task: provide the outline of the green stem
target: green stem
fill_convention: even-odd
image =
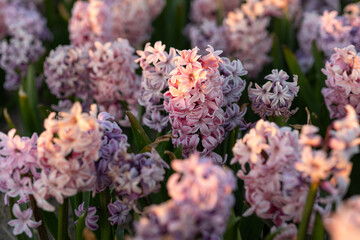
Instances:
[[[308,226],[310,219],[312,211],[316,196],[317,190],[319,183],[317,182],[313,182],[310,187],[307,197],[306,203],[304,208],[301,221],[299,226],[298,235],[298,240],[305,240],[306,238]]]
[[[68,211],[69,199],[67,198],[65,198],[63,204],[59,205],[58,228],[58,233],[57,240],[65,240],[67,239],[68,225]]]
[[[109,220],[108,221],[109,216],[107,206],[110,202],[111,198],[109,189],[107,188],[99,194],[100,200],[100,223],[102,223],[102,225],[100,229],[101,235],[101,239],[113,239],[111,232],[111,226]]]

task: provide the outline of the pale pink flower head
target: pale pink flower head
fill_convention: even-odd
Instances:
[[[113,24],[110,13],[110,8],[103,1],[97,0],[90,0],[89,2],[77,1],[75,3],[72,10],[72,16],[69,21],[69,28],[70,38],[72,45],[79,47],[81,46],[86,48],[90,48],[95,41],[105,42],[109,41],[113,39],[112,32],[112,24]]]
[[[53,208],[46,203],[45,198],[52,196],[56,197],[57,201],[61,203],[63,198],[74,195],[79,191],[87,191],[94,190],[96,178],[95,167],[95,161],[97,161],[99,156],[98,152],[100,148],[102,140],[102,135],[96,117],[95,104],[92,108],[91,114],[83,113],[80,103],[76,102],[69,112],[61,112],[57,117],[55,113],[51,113],[44,123],[45,130],[39,137],[37,147],[38,160],[39,164],[42,169],[42,174],[40,179],[34,183],[36,189],[34,194],[39,206],[45,208],[53,210]]]
[[[12,210],[13,213],[16,218],[16,219],[11,220],[7,223],[11,226],[14,227],[13,233],[14,235],[18,235],[22,233],[24,233],[30,238],[32,237],[32,233],[31,228],[35,228],[39,227],[42,223],[41,221],[37,222],[32,220],[31,219],[33,212],[31,208],[21,211],[21,210],[18,204],[14,204]]]
[[[325,69],[321,69],[327,78],[325,82],[326,87],[322,89],[322,93],[325,99],[326,104],[330,113],[330,118],[340,118],[346,116],[345,105],[350,104],[355,108],[358,115],[360,115],[360,109],[358,109],[358,104],[355,100],[360,96],[360,85],[358,80],[357,80],[360,75],[360,58],[354,46],[351,45],[344,48],[335,48],[335,53],[331,56],[330,60],[326,62]]]
[[[360,196],[354,196],[344,202],[337,208],[336,212],[329,216],[324,219],[324,225],[333,240],[350,239],[356,239],[360,238]]]
[[[270,17],[261,15],[259,17],[247,14],[243,7],[240,9],[236,9],[228,13],[223,22],[223,24],[225,31],[225,37],[227,40],[227,47],[225,52],[228,56],[239,59],[243,62],[245,68],[251,77],[255,77],[270,60],[267,54],[270,50],[272,45],[272,40],[267,30],[270,21]]]
[[[224,133],[224,129],[223,125],[225,121],[224,111],[221,107],[224,105],[224,101],[222,87],[222,77],[219,71],[219,65],[222,61],[219,55],[222,51],[215,51],[210,45],[207,49],[208,54],[204,56],[199,55],[197,47],[195,49],[178,51],[179,55],[174,58],[176,68],[170,73],[170,77],[168,81],[169,89],[164,95],[165,99],[164,104],[165,111],[169,112],[169,119],[173,129],[173,134],[176,138],[173,139],[173,143],[177,146],[182,144],[185,156],[196,150],[200,139],[204,154],[214,149],[222,141]]]

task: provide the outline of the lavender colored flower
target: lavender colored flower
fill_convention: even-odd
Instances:
[[[119,39],[116,41],[103,44],[99,42],[94,42],[95,49],[89,51],[90,59],[88,66],[88,70],[90,71],[90,86],[94,98],[100,106],[101,111],[109,112],[112,115],[119,121],[120,125],[126,125],[125,114],[124,109],[120,103],[120,101],[126,103],[129,110],[136,114],[138,106],[137,100],[138,96],[138,90],[140,86],[140,80],[135,72],[137,65],[134,61],[136,58],[134,55],[134,50],[126,39]]]
[[[234,203],[234,198],[231,194],[235,187],[235,179],[231,171],[215,165],[213,159],[202,157],[197,153],[190,156],[190,158],[185,160],[174,160],[171,165],[177,172],[170,177],[167,186],[169,192],[172,199],[157,206],[153,205],[146,209],[143,217],[135,224],[136,234],[135,240],[148,239],[161,239],[165,238],[176,239],[194,239],[194,236],[199,239],[220,239],[226,228],[226,223],[232,207]]]
[[[272,227],[271,229],[271,233],[275,233],[278,231],[280,232],[272,239],[277,240],[296,240],[297,238],[297,228],[295,224],[290,224],[284,223],[278,227]]]
[[[154,148],[151,152],[137,154],[130,154],[125,151],[118,151],[114,157],[114,161],[112,165],[109,165],[109,169],[108,174],[111,178],[114,189],[117,196],[121,196],[124,202],[130,204],[139,198],[146,196],[153,192],[157,191],[160,187],[160,183],[164,178],[165,172],[164,168],[168,168],[168,166],[161,158]]]
[[[38,171],[39,167],[37,160],[36,148],[37,134],[33,134],[32,138],[16,136],[16,129],[11,129],[7,135],[1,132],[0,133],[0,191],[5,192],[5,203],[8,204],[8,197],[14,198],[19,197],[18,203],[28,202],[29,198],[29,195],[32,194],[33,185],[30,177],[25,175],[30,174],[36,181],[40,176]]]
[[[45,80],[52,94],[62,99],[71,96],[75,96],[83,100],[91,99],[91,93],[89,87],[89,74],[86,67],[89,62],[89,57],[83,49],[72,46],[58,46],[56,49],[51,51],[44,64],[44,70]]]
[[[13,233],[14,235],[18,235],[25,232],[25,233],[30,239],[32,236],[32,232],[29,228],[36,228],[42,224],[42,222],[41,221],[37,222],[32,220],[31,219],[33,213],[31,208],[23,211],[22,212],[18,204],[14,204],[12,210],[13,213],[16,218],[16,219],[11,220],[7,223],[11,226],[14,227]]]
[[[87,209],[87,211],[85,219],[85,224],[87,228],[94,231],[98,229],[98,225],[97,222],[100,216],[96,215],[96,207],[89,206]],[[84,206],[85,202],[84,202],[80,204],[77,209],[74,210],[77,217],[80,217],[83,213],[85,211],[85,207]],[[77,221],[75,221],[75,224],[77,224]]]
[[[112,31],[112,35],[116,38],[120,37],[123,38],[128,39],[130,43],[134,46],[139,46],[150,38],[152,31],[151,23],[161,12],[165,5],[165,0],[105,0],[104,3],[108,5],[110,9],[111,13],[111,20],[113,24]]]
[[[108,205],[108,209],[111,216],[110,216],[108,220],[110,221],[111,225],[116,225],[114,224],[120,225],[125,223],[127,216],[128,216],[131,209],[129,207],[118,200],[113,203],[109,203]]]
[[[259,114],[262,119],[268,116],[283,116],[287,122],[290,116],[296,113],[297,109],[290,110],[292,102],[297,95],[299,88],[297,85],[297,75],[294,75],[293,82],[287,81],[289,77],[287,73],[282,70],[280,72],[276,69],[274,69],[271,74],[267,75],[264,79],[270,80],[261,87],[255,82],[255,88],[251,88],[252,84],[251,82],[248,88],[249,99],[252,101],[252,108],[255,113]]]
[[[226,15],[226,13],[234,9],[235,8],[239,7],[240,3],[240,0],[223,0],[219,1],[213,0],[194,0],[196,1],[192,1],[191,6],[190,16],[191,20],[197,24],[201,24],[203,22],[207,20],[214,21],[216,20],[219,13],[219,11],[221,15]]]
[[[167,82],[170,77],[170,73],[175,67],[172,61],[176,54],[174,48],[170,48],[169,53],[165,51],[165,46],[159,41],[152,47],[149,42],[145,46],[144,51],[137,50],[137,53],[140,57],[136,60],[140,65],[143,71],[142,74],[142,78],[139,101],[138,99],[139,104],[145,107],[146,111],[143,117],[143,123],[147,126],[160,132],[168,125],[168,117],[164,113],[163,101],[164,97],[163,93],[168,90],[168,86]]]
[[[29,2],[13,1],[3,2],[0,5],[1,9],[0,14],[0,35],[6,35],[10,38],[0,41],[0,65],[4,70],[6,74],[4,88],[8,90],[13,90],[18,88],[20,84],[20,79],[26,75],[28,64],[36,62],[45,51],[41,41],[50,38],[50,34],[46,26],[46,21],[39,13],[33,3]]]
[[[123,134],[121,129],[115,121],[114,123],[114,118],[109,114],[105,112],[101,112],[98,116],[98,121],[101,133],[103,133],[101,146],[99,150],[99,160],[95,164],[96,172],[97,176],[96,185],[96,192],[100,192],[112,184],[112,180],[108,174],[109,168],[108,166],[114,162],[114,157],[118,151],[126,151],[129,146],[127,142],[127,136]]]
[[[251,77],[255,77],[260,72],[264,65],[270,61],[270,59],[267,55],[271,48],[272,44],[272,40],[267,30],[269,24],[270,18],[264,15],[254,16],[254,11],[249,15],[244,9],[246,5],[242,5],[242,8],[229,12],[223,23],[225,30],[225,35],[227,42],[226,54],[232,57],[239,59],[243,62],[245,68]]]
[[[326,87],[321,90],[325,100],[326,105],[330,113],[330,118],[339,118],[344,117],[346,113],[345,109],[345,105],[349,104],[352,105],[359,116],[360,112],[358,101],[360,95],[359,84],[357,80],[360,73],[360,58],[354,46],[350,46],[340,49],[336,47],[335,52],[331,57],[330,60],[326,62],[325,69],[321,69],[327,78],[325,82]]]
[[[200,48],[200,54],[206,54],[205,50],[209,44],[216,49],[226,49],[227,45],[227,41],[224,37],[225,32],[223,26],[217,26],[216,21],[204,20],[200,25],[190,24],[186,26],[185,33],[191,41],[191,46]]]

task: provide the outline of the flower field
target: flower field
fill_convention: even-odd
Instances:
[[[360,128],[360,2],[344,0],[29,0],[0,0],[0,193],[3,208],[0,212],[0,239],[79,240],[304,240],[360,240],[360,164],[359,160]]]

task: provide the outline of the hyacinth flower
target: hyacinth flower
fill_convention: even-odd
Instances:
[[[140,95],[138,101],[140,105],[145,107],[146,111],[143,116],[143,123],[150,128],[161,132],[168,124],[168,116],[163,112],[165,111],[163,106],[164,92],[168,90],[168,86],[167,82],[170,77],[170,73],[175,67],[172,61],[176,54],[175,49],[171,47],[169,52],[165,52],[165,45],[159,41],[152,47],[149,42],[145,46],[144,51],[138,50],[137,53],[140,57],[136,60],[142,69],[142,77]]]
[[[269,80],[261,87],[255,82],[255,88],[251,88],[252,83],[249,84],[248,91],[249,98],[253,104],[251,106],[254,112],[262,118],[270,117],[273,116],[284,117],[287,122],[290,116],[295,114],[298,109],[290,110],[292,102],[297,95],[299,88],[297,81],[298,78],[296,74],[293,77],[293,82],[287,81],[289,78],[288,74],[282,70],[278,71],[277,69],[273,69],[271,74],[267,75],[264,79]]]
[[[151,23],[158,16],[164,7],[166,1],[162,0],[107,0],[103,1],[97,0],[90,0],[88,1],[76,1],[73,7],[71,17],[69,23],[69,30],[71,43],[76,46],[84,46],[89,48],[93,48],[93,43],[97,41],[104,43],[116,40],[118,37],[128,39],[134,46],[138,46],[150,38],[152,31]]]
[[[332,240],[351,239],[356,239],[360,238],[360,228],[359,224],[360,208],[360,199],[358,195],[356,195],[348,199],[339,206],[336,210],[336,212],[329,216],[324,219],[324,225],[326,229],[330,235]]]
[[[243,139],[239,139],[233,149],[234,155],[233,163],[240,163],[241,168],[238,173],[239,177],[244,180],[246,200],[251,207],[244,213],[245,217],[255,212],[259,217],[272,220],[276,226],[280,228],[282,224],[297,223],[302,219],[298,233],[306,234],[307,225],[311,216],[316,211],[323,215],[329,212],[333,203],[339,203],[347,191],[349,183],[349,177],[352,166],[350,159],[354,154],[358,153],[359,137],[360,130],[358,121],[354,110],[351,106],[347,106],[348,113],[346,117],[333,123],[333,127],[326,142],[317,134],[318,128],[310,125],[304,126],[299,137],[298,132],[287,127],[279,128],[276,124],[260,120],[256,125]],[[303,212],[304,205],[308,203],[308,191],[314,200],[314,210]],[[327,146],[330,151],[329,153],[324,149],[317,149],[321,146]],[[319,185],[323,194],[317,194]],[[307,221],[303,220],[306,215]]]
[[[179,55],[174,58],[176,68],[170,73],[171,77],[168,82],[169,86],[169,90],[165,94],[164,108],[169,114],[169,119],[173,129],[173,142],[176,147],[182,144],[184,157],[195,151],[200,147],[204,155],[213,150],[223,139],[225,131],[223,126],[225,119],[222,107],[224,102],[220,74],[218,68],[221,58],[218,56],[222,51],[214,51],[210,45],[206,56],[197,55],[198,49],[187,50],[179,51]]]
[[[354,45],[356,48],[360,47],[360,40],[359,36],[360,26],[360,15],[350,13],[357,10],[353,9],[359,7],[355,5],[349,5],[344,9],[345,15],[338,15],[338,11],[325,11],[321,14],[314,12],[307,12],[305,13],[297,36],[300,48],[297,52],[297,56],[302,67],[305,71],[309,70],[312,65],[314,60],[312,56],[312,42],[315,42],[318,49],[324,53],[326,57],[330,57],[335,52],[335,48],[344,48],[350,45]]]
[[[18,202],[21,203],[28,202],[29,196],[33,191],[33,187],[32,178],[36,180],[40,177],[40,173],[38,172],[39,166],[37,160],[36,147],[37,135],[35,132],[31,138],[16,136],[16,129],[11,129],[7,135],[1,132],[0,133],[0,191],[5,193],[5,203],[8,204],[10,198],[19,198]]]
[[[46,199],[53,196],[61,205],[66,197],[74,196],[78,191],[89,191],[94,190],[96,181],[96,172],[95,163],[98,159],[102,135],[95,114],[95,106],[93,106],[91,114],[83,113],[80,103],[76,102],[69,112],[61,112],[58,117],[53,111],[44,122],[45,131],[39,137],[37,143],[37,154],[38,160],[41,170],[41,177],[34,182],[34,196],[39,207],[50,212],[55,209]]]
[[[0,25],[0,35],[5,35],[9,38],[0,41],[0,66],[6,72],[4,88],[8,90],[14,90],[19,87],[21,80],[26,75],[29,64],[36,62],[40,56],[44,54],[45,50],[41,42],[50,38],[50,33],[46,26],[46,20],[38,11],[32,2],[12,1],[5,1],[1,7],[0,18],[0,22],[3,21]],[[3,33],[1,29],[3,24]]]
[[[160,182],[164,180],[165,176],[165,168],[169,168],[166,162],[164,162],[155,149],[150,152],[136,154],[128,153],[127,154],[126,149],[120,149],[114,157],[113,163],[109,165],[108,175],[110,176],[115,193],[116,196],[121,197],[125,204],[131,206],[135,204],[137,200],[159,190],[160,188]]]
[[[134,54],[134,50],[129,44],[128,40],[119,38],[116,41],[103,44],[99,42],[95,42],[94,49],[89,51],[90,60],[88,64],[88,68],[90,80],[90,87],[94,98],[98,104],[100,111],[108,112],[122,125],[128,125],[128,121],[124,119],[125,117],[125,110],[130,110],[136,115],[138,108],[137,97],[138,99],[138,90],[140,86],[140,78],[136,75],[135,70],[138,65],[134,62],[136,58]],[[126,105],[126,109],[122,106],[121,101]]]
[[[360,113],[359,103],[360,101],[360,93],[359,89],[358,76],[360,73],[360,58],[354,46],[351,45],[344,48],[335,48],[335,53],[331,56],[330,60],[326,62],[325,67],[322,71],[326,76],[327,78],[325,82],[326,86],[321,92],[324,97],[326,105],[330,113],[330,118],[342,118],[346,115],[345,106],[348,104],[352,105],[359,117]]]
[[[230,214],[231,208],[235,202],[232,193],[236,185],[235,179],[231,171],[213,164],[214,160],[206,157],[202,157],[197,153],[184,160],[174,160],[171,165],[176,172],[168,179],[167,188],[172,199],[160,205],[153,205],[145,209],[145,213],[135,225],[136,235],[135,240],[150,239],[161,239],[165,238],[174,239],[194,239],[196,235],[196,239],[220,239],[226,228],[226,222]]]
[[[107,219],[110,221],[111,225],[120,225],[125,223],[127,216],[128,216],[131,209],[126,205],[121,202],[122,201],[117,200],[113,203],[109,203],[108,205],[108,209],[110,214],[110,217]]]
[[[99,226],[98,226],[97,222],[100,216],[96,215],[96,207],[89,206],[86,210],[87,210],[86,216],[85,219],[85,223],[86,227],[93,231],[97,230]],[[80,204],[77,209],[74,210],[76,216],[79,217],[82,215],[85,210],[84,204],[86,203],[84,202]],[[77,224],[77,220],[73,223]]]
[[[127,136],[123,134],[121,129],[115,121],[114,123],[114,118],[109,114],[105,112],[101,112],[98,116],[97,120],[99,125],[99,128],[102,133],[102,141],[101,146],[99,150],[99,160],[95,163],[97,179],[96,182],[96,192],[101,192],[107,187],[112,186],[112,181],[108,173],[109,169],[109,165],[114,164],[114,157],[118,151],[126,151],[129,146],[127,140]]]
[[[232,57],[239,59],[243,62],[245,70],[246,69],[250,77],[255,77],[270,60],[267,54],[270,50],[272,45],[272,40],[267,30],[270,21],[270,17],[261,14],[257,15],[257,13],[253,11],[246,11],[246,4],[243,4],[241,8],[230,12],[228,14],[224,20],[223,24],[225,31],[225,37],[227,40],[227,46],[225,53]]]
[[[88,102],[92,101],[91,89],[89,87],[89,73],[87,69],[87,65],[89,62],[89,56],[85,49],[73,46],[58,46],[55,50],[51,50],[49,55],[44,62],[44,74],[47,85],[53,95],[60,99],[65,99],[73,96],[82,100],[83,101]]]
[[[31,239],[33,235],[31,229],[33,229],[39,227],[42,223],[41,221],[37,222],[32,220],[31,219],[33,213],[32,209],[27,209],[23,211],[22,212],[18,204],[14,204],[12,209],[13,215],[17,218],[15,219],[11,220],[7,223],[11,226],[14,227],[13,233],[14,235],[18,235],[22,233],[25,233]]]
[[[112,33],[112,24],[111,13],[110,9],[105,2],[98,0],[91,0],[88,2],[80,1],[76,1],[72,9],[71,17],[69,21],[69,32],[70,36],[71,44],[77,47],[91,48],[94,42],[98,41],[104,43],[114,40]]]

